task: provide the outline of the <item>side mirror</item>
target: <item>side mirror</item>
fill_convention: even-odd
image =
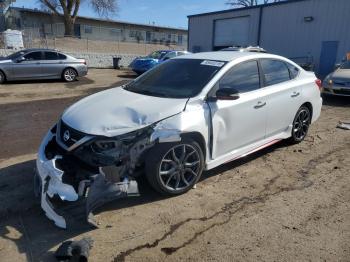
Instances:
[[[239,93],[236,89],[225,87],[226,88],[221,88],[217,90],[216,95],[217,100],[236,100],[240,98]]]
[[[164,59],[163,57],[163,61],[169,60],[169,57],[165,57]]]
[[[336,70],[342,65],[339,63],[337,64],[335,64],[334,69],[335,70]]]
[[[15,62],[18,63],[20,63],[26,60],[22,55],[21,57],[17,58]]]

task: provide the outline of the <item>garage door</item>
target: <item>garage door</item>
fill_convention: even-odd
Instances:
[[[215,25],[214,46],[217,47],[240,46],[248,46],[249,19],[249,15],[245,17],[215,20]]]

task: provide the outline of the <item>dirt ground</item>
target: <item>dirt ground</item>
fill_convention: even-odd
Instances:
[[[195,189],[182,196],[165,198],[152,191],[145,180],[139,181],[141,196],[109,204],[100,209],[96,216],[99,226],[96,230],[82,225],[74,229],[63,230],[56,227],[46,218],[32,192],[32,179],[35,166],[35,155],[41,139],[49,127],[55,122],[66,107],[81,97],[125,82],[134,77],[127,72],[111,70],[91,70],[88,76],[72,84],[66,84],[58,81],[25,83],[17,82],[0,86],[0,261],[54,261],[53,253],[62,241],[90,236],[95,240],[91,253],[91,261],[285,261],[350,261],[350,131],[335,128],[339,120],[350,120],[350,98],[325,97],[321,117],[312,127],[305,142],[292,146],[282,142],[260,152],[205,173]]]

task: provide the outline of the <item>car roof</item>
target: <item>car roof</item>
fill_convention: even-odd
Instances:
[[[247,56],[252,56],[257,54],[258,53],[247,52],[227,51],[218,51],[214,52],[204,52],[192,54],[189,54],[185,56],[181,56],[181,58],[192,59],[214,60],[224,61],[228,62],[229,61],[235,60],[235,59]]]
[[[257,58],[271,58],[282,59],[286,59],[286,58],[276,55],[265,53],[252,52],[244,51],[215,51],[211,52],[204,52],[192,54],[192,53],[182,56],[174,58],[175,59],[193,59],[212,60],[229,62],[237,59],[246,57]]]
[[[29,49],[20,50],[23,52],[28,53],[26,52],[41,51],[51,51],[58,52],[58,50],[54,49],[37,48],[27,48]]]

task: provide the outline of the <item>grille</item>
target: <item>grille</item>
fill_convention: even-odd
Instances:
[[[65,146],[70,147],[81,139],[85,136],[85,134],[70,127],[61,120],[60,125],[59,132],[59,136],[60,140]]]
[[[334,93],[344,95],[350,95],[350,89],[342,89],[340,90],[334,90],[333,89]]]
[[[336,85],[341,86],[350,87],[350,82],[340,82],[334,81],[333,83]]]

